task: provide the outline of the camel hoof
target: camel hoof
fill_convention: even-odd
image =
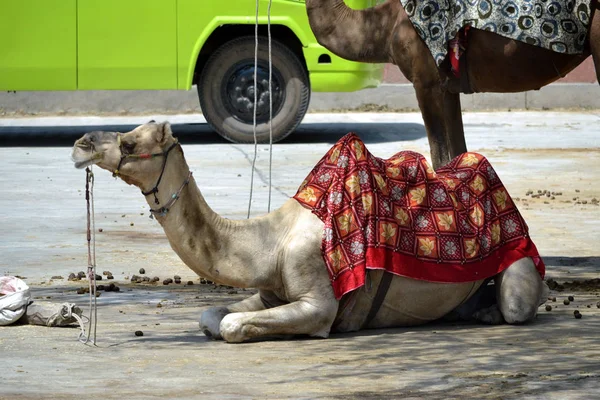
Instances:
[[[199,325],[201,332],[206,336],[215,340],[219,340],[223,338],[220,331],[220,324],[223,318],[228,314],[229,314],[229,310],[225,307],[215,307],[209,309],[202,313]]]

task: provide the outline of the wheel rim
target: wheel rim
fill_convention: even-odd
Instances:
[[[249,124],[253,124],[254,86],[254,60],[244,60],[235,64],[226,72],[221,89],[225,105],[230,114],[239,121]],[[258,64],[257,73],[257,104],[256,111],[257,115],[256,119],[257,123],[263,123],[269,121],[269,83],[268,64],[261,60]],[[272,97],[273,113],[274,118],[282,107],[285,96],[285,89],[284,80],[279,71],[273,67],[271,84],[273,93]]]

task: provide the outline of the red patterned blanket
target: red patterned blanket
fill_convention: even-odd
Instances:
[[[541,276],[545,274],[545,268],[536,248],[528,234],[528,228],[498,176],[486,158],[477,153],[465,153],[457,157],[444,167],[434,171],[422,155],[409,151],[403,151],[386,160],[372,156],[356,134],[350,132],[333,146],[306,178],[294,198],[320,218],[325,225],[321,249],[337,298],[364,285],[366,269],[385,269],[392,273],[416,279],[438,282],[466,282],[488,278],[502,271],[520,258],[532,257]]]

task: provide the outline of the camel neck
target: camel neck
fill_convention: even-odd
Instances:
[[[259,277],[268,276],[267,270],[273,265],[270,254],[261,254],[256,245],[257,234],[261,233],[266,217],[250,220],[234,221],[221,217],[210,208],[197,185],[181,152],[177,151],[170,158],[165,168],[164,176],[157,195],[161,206],[165,204],[181,189],[178,200],[172,205],[167,213],[163,215],[157,214],[156,218],[163,228],[171,246],[185,264],[201,276],[219,283],[239,287],[252,287],[259,288],[270,285]],[[150,208],[157,208],[153,196],[145,196]],[[181,184],[189,179],[186,185]]]
[[[353,9],[346,5],[344,0],[306,0],[306,8],[311,28],[318,42],[333,53],[347,60],[374,63],[390,62],[388,39],[384,33],[391,31],[396,22],[400,5],[399,0],[389,0],[384,3],[362,10]]]

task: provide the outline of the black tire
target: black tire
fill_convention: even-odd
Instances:
[[[254,143],[253,127],[254,77],[253,79],[255,44],[254,36],[236,38],[218,48],[208,60],[201,74],[197,87],[201,109],[208,123],[224,138],[235,143]],[[272,39],[272,72],[273,104],[272,134],[273,142],[280,141],[292,133],[302,120],[307,110],[310,98],[310,88],[307,73],[302,63],[294,53],[280,42]],[[268,54],[268,41],[259,37],[258,58],[258,98],[256,135],[258,143],[269,143]]]

